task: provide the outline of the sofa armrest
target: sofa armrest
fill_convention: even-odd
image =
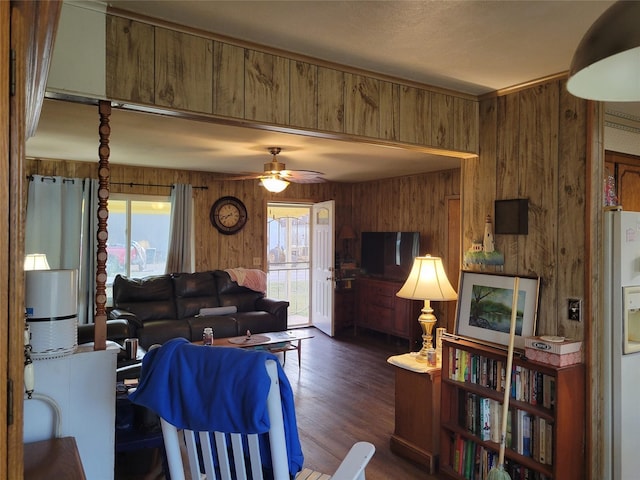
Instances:
[[[107,320],[106,325],[107,329],[106,336],[107,340],[114,341],[122,346],[126,338],[130,338],[134,336],[134,333],[130,324],[126,319],[118,319],[114,320]],[[78,325],[78,344],[93,342],[95,335],[95,324],[91,323],[92,324],[86,324]]]
[[[112,309],[109,314],[111,319],[115,320],[116,319],[120,319],[127,320],[133,329],[134,331],[139,328],[143,328],[143,324],[134,313],[121,309]]]
[[[256,300],[255,305],[256,310],[261,311],[265,311],[275,316],[281,320],[284,320],[286,326],[289,303],[288,301],[271,299],[264,297]]]

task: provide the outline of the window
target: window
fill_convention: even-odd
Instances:
[[[108,297],[111,298],[111,287],[115,276],[119,274],[134,278],[140,278],[148,276],[164,274],[169,240],[171,205],[169,197],[134,195],[112,194],[109,200],[108,235],[107,250],[107,289]]]

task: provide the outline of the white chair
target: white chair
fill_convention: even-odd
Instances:
[[[280,366],[273,355],[257,357],[256,370],[263,364],[269,379],[264,378],[263,391],[268,389],[266,411],[269,423],[268,440],[258,434],[245,434],[214,431],[197,431],[177,428],[164,418],[161,412],[156,412],[160,415],[168,466],[171,480],[189,479],[194,480],[265,480],[272,477],[262,467],[270,465],[274,480],[291,480],[289,451],[299,451],[299,443],[296,430],[295,435],[285,433],[291,429],[291,421],[287,426],[287,409],[293,406],[292,396],[283,404],[279,374]],[[295,476],[296,480],[364,480],[366,466],[375,452],[375,447],[366,441],[354,444],[334,474],[327,475],[304,468]],[[239,413],[231,410],[232,406],[226,412],[223,407],[212,412],[215,417],[226,418]],[[224,368],[225,381],[235,374],[234,368]],[[238,381],[246,380],[247,371],[238,373]],[[166,364],[173,369],[176,361],[174,356]],[[243,383],[242,389],[253,389],[251,382]],[[264,412],[264,401],[261,406],[256,404],[256,412]],[[161,370],[157,375],[164,381],[165,372]],[[295,436],[296,448],[292,448],[290,442]],[[292,394],[287,384],[284,395]],[[146,372],[143,364],[143,378]],[[197,347],[207,349],[213,347]],[[269,448],[264,448],[267,443]]]

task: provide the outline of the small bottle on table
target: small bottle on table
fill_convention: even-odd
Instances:
[[[213,329],[210,327],[206,327],[205,329],[204,327],[203,340],[203,345],[207,346],[211,346],[213,345],[214,337]]]

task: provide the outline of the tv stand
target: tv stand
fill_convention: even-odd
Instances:
[[[396,281],[373,277],[359,277],[355,283],[356,289],[356,312],[354,324],[354,329],[357,334],[357,328],[365,328],[409,340],[409,351],[413,350],[417,342],[421,337],[421,330],[417,320],[422,306],[421,302],[399,298],[396,294],[402,286],[403,282]]]

